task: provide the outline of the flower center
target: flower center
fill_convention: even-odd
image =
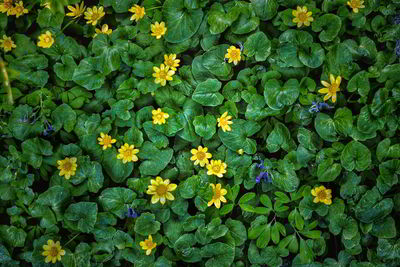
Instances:
[[[159,78],[162,79],[166,79],[167,73],[163,70],[162,69],[159,73]]]
[[[4,7],[7,9],[11,9],[12,7],[12,2],[4,2]]]
[[[161,27],[156,27],[154,33],[157,35],[161,35],[163,32],[163,28]]]
[[[161,121],[163,118],[163,114],[158,114],[157,116],[157,120]]]
[[[128,157],[132,157],[132,151],[133,150],[130,149],[126,150],[122,153],[125,155],[123,156],[127,158]]]
[[[165,195],[165,194],[167,191],[167,186],[163,184],[162,184],[158,186],[157,187],[156,191],[159,196],[161,196]]]
[[[93,13],[91,17],[91,20],[94,21],[98,20],[99,16],[99,14],[97,13]]]
[[[325,191],[323,190],[321,191],[317,194],[317,195],[319,199],[326,199],[327,195]]]
[[[49,250],[51,251],[49,252],[52,257],[57,257],[58,255],[58,251],[57,247],[53,247]]]
[[[213,171],[217,173],[219,173],[221,168],[221,166],[219,165],[214,165],[212,168]]]
[[[219,199],[221,195],[220,191],[218,190],[216,190],[214,195],[214,199]]]
[[[330,87],[329,88],[329,92],[332,93],[336,93],[338,88],[338,85],[336,83],[332,83]]]
[[[103,141],[104,145],[109,145],[111,142],[111,138],[107,137],[103,138]]]
[[[146,240],[145,243],[148,248],[153,246],[153,242],[149,240]]]
[[[20,6],[18,6],[14,9],[16,9],[17,13],[22,13],[23,12],[23,8]]]
[[[202,160],[206,157],[206,154],[204,152],[198,151],[196,155],[197,159],[201,161]]]
[[[298,15],[299,20],[304,22],[304,21],[308,20],[306,19],[308,18],[306,13],[304,12],[299,12]]]
[[[63,165],[63,169],[66,171],[70,171],[72,167],[72,164],[68,161],[69,162],[65,162]]]
[[[233,50],[233,52],[232,50],[230,54],[232,59],[233,57],[234,59],[239,57],[239,54],[237,50]]]
[[[7,40],[5,41],[4,42],[4,46],[10,48],[12,47],[12,42],[8,40]]]
[[[46,43],[50,43],[51,41],[50,37],[46,36],[44,39],[44,40]]]
[[[221,119],[220,120],[220,125],[222,126],[226,126],[227,124],[227,120],[223,118]]]

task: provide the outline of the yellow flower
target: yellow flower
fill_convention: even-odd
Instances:
[[[227,164],[222,162],[221,160],[211,160],[211,163],[206,166],[208,170],[207,173],[207,175],[215,175],[220,178],[221,178],[224,176],[222,175],[226,173]]]
[[[69,158],[67,157],[63,160],[58,160],[57,163],[59,165],[58,168],[60,171],[59,176],[65,176],[65,179],[69,180],[71,176],[74,176],[77,168],[77,159],[78,158],[74,157]]]
[[[87,24],[92,24],[94,27],[100,19],[105,15],[104,8],[102,6],[98,8],[95,6],[92,8],[87,8],[87,10],[88,11],[84,12],[85,17],[83,17],[87,20]]]
[[[358,13],[360,8],[365,8],[364,3],[364,1],[362,0],[351,0],[347,2],[347,5],[351,7],[352,8],[354,13]]]
[[[102,131],[100,134],[101,137],[98,138],[99,144],[103,146],[103,150],[105,150],[112,147],[112,144],[116,142],[116,139],[112,139],[112,137],[107,134],[104,134]]]
[[[132,13],[134,13],[133,14],[130,19],[131,21],[135,20],[137,22],[142,18],[143,18],[146,13],[145,12],[145,8],[138,5],[133,5],[128,11]]]
[[[189,159],[192,161],[196,161],[194,163],[194,165],[196,165],[200,164],[201,167],[203,167],[207,164],[209,164],[209,160],[212,156],[212,154],[211,153],[207,153],[208,149],[207,147],[198,146],[198,149],[192,149],[191,152],[193,156]]]
[[[166,30],[167,32],[167,27],[165,27],[165,23],[163,22],[160,23],[156,22],[154,23],[156,24],[151,24],[151,32],[152,30],[151,36],[155,36],[157,38],[155,39],[160,39],[164,34],[165,36]]]
[[[51,2],[47,2],[40,5],[43,6],[46,8],[51,9]]]
[[[324,101],[325,101],[332,97],[332,102],[335,103],[337,98],[337,97],[336,93],[340,91],[340,88],[339,88],[341,81],[341,77],[339,76],[335,77],[337,78],[335,79],[334,75],[330,74],[330,78],[331,84],[325,81],[321,81],[322,85],[326,87],[321,89],[317,92],[321,93],[326,94],[324,97]]]
[[[225,195],[227,194],[227,190],[222,188],[221,189],[221,184],[215,184],[217,185],[211,184],[209,185],[213,188],[213,192],[214,194],[212,198],[208,203],[208,206],[215,205],[215,207],[219,209],[221,205],[221,201],[222,202],[226,203],[227,201],[224,196]]]
[[[179,65],[180,60],[178,59],[176,59],[176,54],[170,54],[169,56],[165,54],[164,57],[164,64],[170,68],[170,69],[174,71],[178,70],[175,68],[180,66]]]
[[[312,12],[308,12],[307,8],[308,7],[304,6],[303,7],[297,6],[297,10],[293,10],[292,13],[292,14],[294,17],[292,21],[295,23],[297,23],[297,27],[301,27],[304,23],[305,26],[310,26],[310,22],[311,22],[314,20],[312,16]]]
[[[239,155],[243,155],[244,151],[243,149],[239,149],[236,151]]]
[[[67,8],[72,12],[67,13],[66,16],[74,17],[74,19],[79,17],[82,16],[85,11],[86,7],[85,8],[84,3],[83,0],[79,6],[79,4],[75,4],[75,7],[71,5],[68,5]]]
[[[128,162],[134,162],[138,161],[138,156],[137,158],[136,154],[139,153],[139,149],[135,149],[134,146],[135,145],[130,145],[126,143],[119,149],[118,150],[119,154],[117,156],[118,159],[122,159],[124,164]]]
[[[153,67],[154,73],[152,74],[156,79],[153,81],[157,84],[159,83],[163,86],[167,85],[166,84],[166,80],[171,81],[174,79],[172,77],[175,73],[175,71],[171,70],[169,70],[169,67],[164,65],[165,64],[161,64],[160,67],[161,68],[155,67]]]
[[[157,124],[161,125],[166,123],[166,119],[169,118],[169,114],[162,112],[161,108],[156,109],[158,110],[153,110],[152,112],[153,124]]]
[[[99,34],[103,34],[110,35],[112,33],[112,29],[109,29],[108,25],[106,24],[102,25],[102,26],[101,30],[96,28],[95,31],[96,32],[93,37],[96,37],[98,33]]]
[[[3,39],[0,39],[0,47],[4,49],[5,52],[11,51],[14,48],[16,48],[16,46],[12,40],[11,37],[7,37],[6,35],[3,35]]]
[[[321,202],[327,205],[331,205],[332,203],[331,189],[327,189],[323,186],[319,186],[311,190],[311,194],[315,197],[313,201],[314,203],[318,203]]]
[[[236,66],[241,59],[241,53],[240,49],[236,48],[235,46],[231,46],[227,49],[227,53],[225,54],[225,58],[228,59],[228,63],[234,63]]]
[[[170,183],[169,179],[164,180],[159,176],[157,176],[155,180],[151,178],[151,185],[148,185],[148,189],[146,193],[150,195],[153,195],[151,199],[151,203],[154,204],[158,202],[159,200],[162,205],[164,205],[165,204],[167,199],[171,201],[175,199],[173,195],[170,192],[174,191],[177,187],[177,185],[172,183],[170,185]]]
[[[47,242],[47,245],[43,245],[44,252],[43,250],[42,255],[45,256],[46,256],[45,261],[47,263],[51,262],[50,261],[54,264],[57,260],[60,261],[61,261],[61,256],[64,256],[65,254],[65,250],[61,249],[60,243],[58,240],[55,244],[53,240],[49,239]]]
[[[150,255],[152,250],[153,249],[155,248],[157,244],[152,242],[154,241],[153,240],[151,235],[149,235],[147,240],[146,238],[145,241],[141,241],[140,243],[140,247],[141,246],[143,250],[146,250],[146,255]]]
[[[54,40],[50,31],[46,31],[46,33],[39,36],[39,42],[36,44],[40,47],[45,48],[49,48],[53,45],[54,41]]]
[[[23,15],[23,14],[27,14],[29,12],[28,9],[24,8],[23,3],[23,1],[18,2],[20,3],[16,3],[15,7],[12,10],[12,15],[15,15],[17,18]]]
[[[227,116],[228,112],[224,112],[221,116],[221,117],[217,119],[218,123],[218,127],[221,127],[224,132],[226,131],[230,131],[232,130],[230,126],[228,126],[234,123],[231,121],[230,121],[232,118],[232,116]]]
[[[12,15],[13,15],[13,0],[4,0],[4,2],[2,3],[0,3],[0,12],[2,13],[6,13],[7,11],[7,16]]]

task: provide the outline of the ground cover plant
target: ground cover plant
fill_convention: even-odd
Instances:
[[[400,240],[397,234],[399,224],[400,194],[398,179],[400,172],[399,104],[400,100],[400,31],[399,0],[254,0],[248,1],[212,0],[0,0],[0,83],[0,266],[216,266],[321,266],[382,267],[400,265]]]

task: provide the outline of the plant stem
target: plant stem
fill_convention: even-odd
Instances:
[[[71,242],[78,236],[79,236],[80,233],[77,234],[66,243],[63,245],[65,247]]]
[[[147,11],[148,11],[161,8],[163,6],[159,6],[157,7],[153,7],[146,10]]]
[[[7,92],[7,100],[8,104],[12,105],[14,104],[12,92],[8,75],[5,65],[4,61],[3,60],[1,56],[0,58],[0,69],[3,75],[4,79],[4,86]]]
[[[74,20],[76,19],[73,19],[67,23],[61,30],[62,33],[68,26],[69,26],[74,22],[76,21]],[[79,20],[81,18],[78,18],[78,19],[76,22],[80,21]]]

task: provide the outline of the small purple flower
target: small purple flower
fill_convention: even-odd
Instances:
[[[264,161],[262,160],[261,159],[259,164],[256,164],[257,168],[263,169],[267,168],[264,166]]]
[[[328,105],[327,103],[323,102],[314,102],[313,100],[312,105],[309,109],[309,111],[310,113],[319,112],[324,109],[332,109],[333,107]]]
[[[400,15],[396,15],[393,20],[393,23],[397,25],[400,24]]]
[[[267,183],[271,183],[272,181],[272,179],[270,177],[268,172],[260,172],[260,173],[256,178],[256,182],[257,184],[261,182],[262,181],[266,182]]]
[[[48,127],[43,131],[43,135],[45,136],[49,136],[47,135],[51,134],[52,131],[54,131],[54,129],[52,125],[46,120],[45,121],[45,125]]]
[[[243,52],[244,47],[242,43],[243,42],[237,42],[237,44],[240,48],[240,51]]]
[[[136,218],[140,216],[139,212],[135,212],[132,208],[128,208],[128,211],[125,215],[129,218]]]
[[[395,52],[398,57],[400,57],[400,40],[397,40],[396,43]]]

